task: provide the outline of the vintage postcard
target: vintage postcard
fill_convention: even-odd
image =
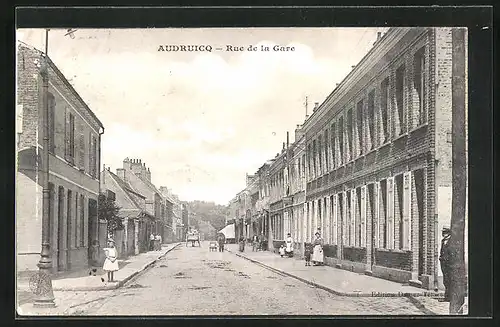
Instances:
[[[16,224],[17,313],[21,315],[104,316],[249,316],[447,315],[468,313],[467,222],[467,29],[446,27],[294,28],[178,28],[91,29],[75,28],[18,29],[16,33],[16,107],[17,111]]]

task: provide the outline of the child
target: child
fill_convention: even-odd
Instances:
[[[106,254],[106,258],[103,266],[103,270],[107,272],[108,282],[114,282],[113,277],[114,279],[114,272],[119,270],[119,268],[117,258],[117,252],[115,247],[115,243],[113,239],[109,239],[108,242],[108,248],[105,248],[104,250]]]
[[[282,258],[284,257],[285,253],[285,249],[284,245],[281,245],[279,249],[279,253]]]
[[[305,266],[310,266],[310,262],[311,258],[312,250],[310,245],[306,245],[305,247],[304,254],[305,262]]]

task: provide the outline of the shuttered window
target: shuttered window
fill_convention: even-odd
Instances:
[[[69,109],[66,109],[66,113],[65,134],[65,159],[72,164],[74,164],[75,148],[75,121],[74,116],[70,111],[69,113]]]
[[[48,114],[49,132],[49,152],[54,153],[55,149],[55,104],[56,104],[54,96],[50,93],[47,94],[48,98],[48,106],[49,110]]]
[[[84,126],[82,122],[79,125],[79,138],[78,151],[79,149],[78,158],[79,158],[78,162],[78,166],[81,171],[85,171],[85,143]]]

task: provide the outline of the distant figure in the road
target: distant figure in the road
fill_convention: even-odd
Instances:
[[[266,238],[263,232],[262,232],[259,239],[259,247],[261,251],[265,251],[266,243]]]
[[[285,253],[285,248],[283,244],[282,244],[279,249],[279,253],[282,258],[284,257]]]
[[[241,236],[239,240],[239,250],[240,252],[244,252],[245,244],[245,240],[244,236]]]
[[[107,272],[107,276],[108,282],[113,282],[114,280],[114,272],[119,270],[119,268],[117,258],[118,255],[115,247],[115,243],[113,239],[110,238],[108,241],[108,247],[104,249],[106,257],[105,262],[104,260],[103,270]]]
[[[304,250],[305,267],[306,266],[310,266],[311,256],[313,251],[312,249],[312,245],[310,244],[306,244]]]
[[[256,235],[254,235],[252,239],[252,251],[254,252],[258,250],[259,243],[258,236]]]
[[[150,238],[149,251],[153,251],[154,250],[154,246],[155,236],[152,232],[150,235]]]
[[[442,234],[443,238],[441,242],[441,246],[440,257],[439,257],[441,269],[443,273],[443,282],[445,289],[444,297],[443,302],[450,302],[449,295],[450,271],[451,270],[450,263],[450,255],[449,240],[451,236],[451,231],[449,227],[445,226],[442,230]]]
[[[223,235],[219,235],[218,238],[218,246],[219,252],[223,252],[224,251],[224,247],[225,239]]]
[[[313,243],[313,251],[312,258],[313,264],[314,266],[321,265],[324,263],[323,244],[323,239],[322,239],[319,231],[315,233],[316,238]]]
[[[285,251],[288,257],[293,257],[293,240],[290,233],[288,233],[285,242],[286,246]]]

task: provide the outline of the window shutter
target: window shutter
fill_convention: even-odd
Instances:
[[[55,100],[53,96],[49,93],[48,95],[49,109],[49,150],[50,152],[54,152],[55,148],[55,138],[54,140],[55,134]]]
[[[337,234],[337,196],[336,194],[331,197],[331,203],[332,227],[332,244],[337,244],[337,239],[338,241]]]
[[[379,213],[380,207],[379,182],[375,182],[374,185],[373,195],[374,199],[374,208],[372,208],[373,215],[373,226],[374,236],[373,234],[375,248],[376,247],[381,247],[380,244],[380,229],[379,231],[380,225],[380,217]]]
[[[65,158],[68,162],[70,159],[70,147],[71,143],[70,138],[70,117],[68,109],[66,107],[65,112],[65,148],[64,155],[65,153]]]
[[[79,154],[78,152],[79,159],[78,163],[80,170],[85,171],[85,144],[84,127],[83,122],[80,122],[79,127],[79,144],[78,149],[79,147]]]
[[[403,249],[409,250],[413,249],[411,247],[412,242],[411,241],[412,236],[411,233],[411,181],[411,171],[404,173],[403,178],[404,189],[403,192],[403,240],[404,244],[403,245]]]
[[[360,217],[361,221],[361,247],[366,247],[366,196],[366,189],[367,189],[366,185],[361,187],[361,213]]]
[[[92,177],[94,177],[94,164],[93,166],[94,160],[94,155],[93,148],[94,150],[93,143],[93,136],[91,132],[89,135],[89,172]]]
[[[349,221],[348,212],[348,202],[347,191],[344,191],[343,194],[344,201],[343,202],[343,216],[342,227],[343,243],[344,247],[349,245],[348,240],[348,225]]]
[[[394,194],[393,190],[394,182],[394,177],[389,177],[387,180],[387,214],[386,212],[387,218],[387,249],[394,249]]]
[[[349,192],[351,192],[351,197],[350,216],[350,224],[351,228],[350,233],[350,240],[351,240],[350,244],[351,246],[355,246],[355,240],[356,232],[355,234],[356,228],[355,222],[356,206],[356,191],[357,190],[353,189]]]

